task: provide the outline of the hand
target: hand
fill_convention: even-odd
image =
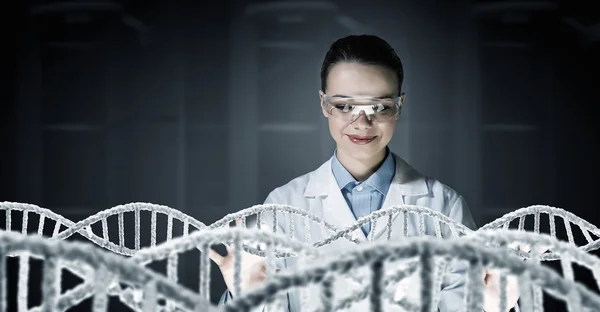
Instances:
[[[526,253],[530,253],[531,251],[531,246],[528,244],[526,244],[518,242],[514,242],[510,244],[509,243],[508,247],[516,250],[519,250]],[[537,253],[540,255],[544,254],[545,252],[549,250],[550,246],[536,246],[535,251]]]
[[[508,311],[516,305],[520,295],[518,281],[517,277],[513,275],[507,275],[506,292],[506,311],[499,311],[500,293],[500,272],[497,270],[484,269],[484,285],[485,289],[484,294],[484,311],[489,312],[504,312]]]
[[[484,284],[485,288],[484,299],[484,311],[489,312],[506,312],[504,311],[499,311],[500,293],[500,272],[497,270],[492,270],[484,269]],[[506,292],[506,311],[508,311],[516,305],[520,295],[520,293],[517,276],[512,275],[507,275]],[[509,244],[509,248],[517,249],[523,252],[530,253],[531,251],[531,246],[526,244],[520,244],[517,242],[513,242],[515,243]],[[535,251],[541,255],[542,254],[549,250],[549,247],[545,246],[536,246]]]
[[[266,262],[264,258],[248,253],[243,250],[236,251],[241,253],[241,269],[240,276],[241,282],[240,289],[243,292],[261,285],[266,278]],[[222,256],[211,248],[209,251],[211,260],[218,266],[221,272],[228,289],[231,292],[232,296],[239,295],[235,294],[234,279],[234,253],[235,251],[232,247],[225,245],[227,253],[225,256]],[[241,227],[241,220],[236,220],[236,226]]]

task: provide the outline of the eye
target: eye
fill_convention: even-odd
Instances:
[[[336,107],[335,108],[342,111],[347,113],[348,112],[351,110],[352,110],[352,106],[347,104],[339,104],[334,106]]]
[[[386,105],[379,103],[381,104],[374,105],[373,108],[376,112],[381,112],[387,110],[391,109],[390,108],[390,107]]]

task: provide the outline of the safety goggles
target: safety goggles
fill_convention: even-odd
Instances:
[[[402,104],[402,97],[392,98],[355,97],[332,97],[325,94],[323,97],[323,102],[322,104],[327,112],[335,118],[349,122],[353,122],[360,117],[361,112],[363,112],[369,121],[378,122],[384,122],[397,119],[400,115]]]

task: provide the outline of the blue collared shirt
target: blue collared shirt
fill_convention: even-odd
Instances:
[[[337,158],[337,154],[335,151],[332,160],[332,172],[349,207],[357,219],[380,209],[383,203],[395,174],[395,161],[393,155],[387,147],[386,149],[387,156],[384,161],[374,174],[364,181],[359,182],[344,168]],[[361,227],[367,237],[370,230],[370,222]]]

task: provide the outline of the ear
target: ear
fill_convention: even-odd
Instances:
[[[403,92],[400,97],[399,105],[400,107],[400,112],[397,117],[396,119],[397,121],[400,117],[402,113],[402,109],[404,104],[406,94]]]
[[[328,118],[329,116],[328,112],[326,110],[326,106],[324,101],[324,97],[325,93],[321,90],[319,90],[318,94],[319,92],[320,105],[322,113],[325,118]]]

